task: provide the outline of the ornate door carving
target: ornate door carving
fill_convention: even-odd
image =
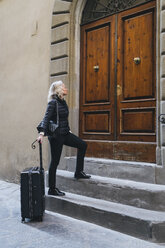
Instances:
[[[83,24],[111,15],[128,9],[148,2],[150,2],[153,0],[87,0],[87,2],[84,9],[82,19],[82,24]]]

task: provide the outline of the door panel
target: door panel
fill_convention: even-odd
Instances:
[[[92,111],[90,112],[85,112],[84,115],[85,113],[84,119],[85,117],[85,132],[96,132],[109,133],[111,132],[109,123],[110,117],[110,111],[103,111],[97,112],[99,111],[92,112]]]
[[[122,119],[122,133],[153,133],[155,129],[155,108],[151,109],[152,108],[141,108],[137,109],[124,109],[120,110],[123,112],[121,113]]]
[[[105,24],[103,27],[98,26],[93,29],[86,30],[86,41],[87,39],[86,48],[86,81],[85,79],[86,84],[85,86],[86,90],[85,94],[86,98],[86,103],[93,103],[108,102],[110,101],[109,96],[109,62],[110,46],[109,48],[110,36],[111,28],[109,24]],[[95,69],[94,66],[99,68]]]
[[[123,84],[124,88],[123,96],[124,100],[131,99],[140,99],[149,98],[153,97],[154,90],[153,89],[153,59],[152,61],[153,55],[153,39],[154,35],[152,27],[153,17],[153,12],[148,13],[144,14],[139,13],[133,17],[125,17],[122,19],[124,32],[123,35],[123,41],[124,45],[123,49],[124,51],[123,58],[124,62],[123,66],[124,74]],[[140,64],[136,65],[133,58],[140,58]]]
[[[154,142],[156,138],[155,131],[155,113],[156,109],[155,88],[155,11],[153,3],[149,3],[149,4],[126,11],[123,12],[118,15],[118,70],[117,79],[119,92],[117,99],[117,119],[119,123],[117,130],[117,138],[118,140]]]
[[[82,26],[81,31],[81,69],[80,73],[81,77],[80,92],[80,137],[86,140],[88,144],[87,156],[150,162],[155,162],[155,146],[156,136],[155,132],[156,126],[156,102],[155,53],[155,30],[156,26],[155,21],[155,1],[134,8]]]
[[[91,24],[86,25],[82,27],[81,34],[81,53],[82,61],[81,68],[80,111],[80,133],[81,137],[88,139],[104,139],[108,140],[114,138],[114,60],[114,38],[115,30],[114,32],[115,24],[114,20],[115,16],[109,17]]]

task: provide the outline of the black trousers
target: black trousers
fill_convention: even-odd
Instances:
[[[62,151],[63,145],[65,145],[79,149],[77,151],[77,152],[76,173],[82,171],[83,171],[84,163],[84,159],[87,147],[87,143],[75,135],[69,132],[67,135],[59,135],[56,137],[55,138],[50,136],[48,138],[50,144],[51,152],[51,160],[49,168],[49,188],[55,188],[56,186],[56,172],[60,159]]]

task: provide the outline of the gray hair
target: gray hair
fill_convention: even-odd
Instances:
[[[57,95],[61,98],[63,98],[62,89],[63,82],[60,80],[61,81],[56,81],[52,83],[49,89],[48,96],[47,101],[48,99],[48,103],[49,102],[53,99],[55,95]]]

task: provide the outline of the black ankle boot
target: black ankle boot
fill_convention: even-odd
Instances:
[[[48,193],[48,195],[63,196],[66,195],[64,194],[66,193],[62,192],[57,188],[53,189],[49,188]]]
[[[65,193],[61,191],[57,188],[55,188],[58,193],[64,196],[65,194]]]
[[[84,174],[86,173],[82,171],[80,172],[75,172],[74,177],[77,179],[88,179],[92,176],[86,174]]]

